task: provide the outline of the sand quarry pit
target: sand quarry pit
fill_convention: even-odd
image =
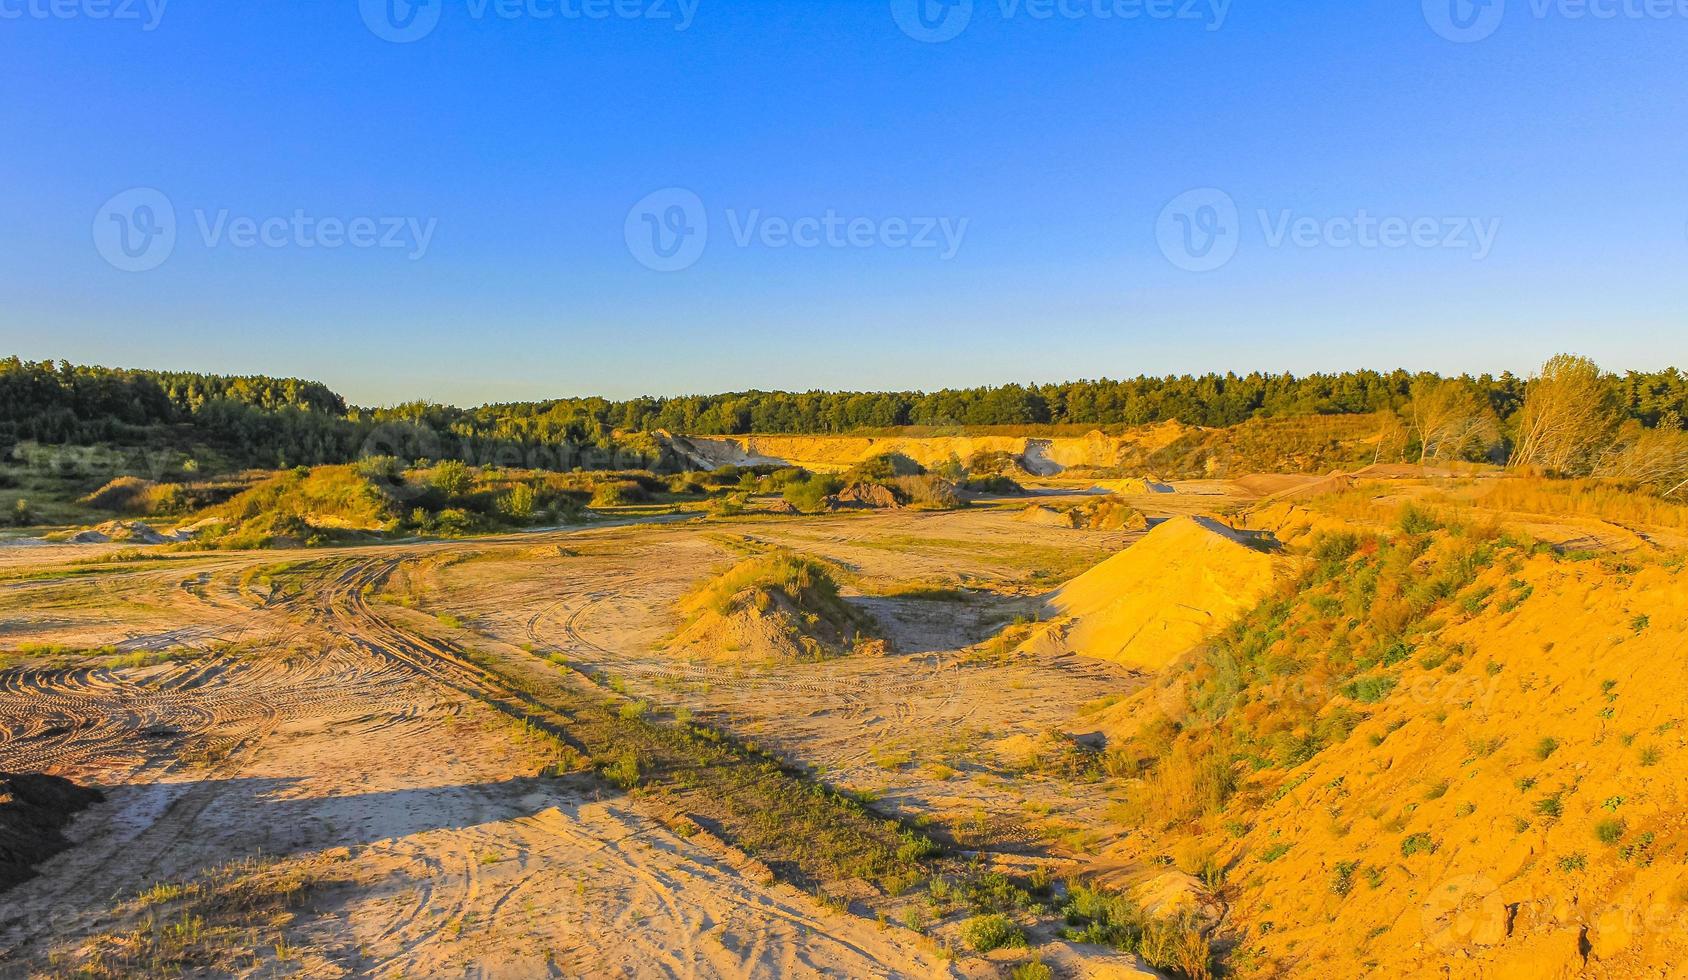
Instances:
[[[825,873],[768,845],[758,852],[700,789],[616,785],[615,755],[571,740],[570,722],[606,703],[608,724],[674,725],[677,715],[747,740],[813,778],[873,800],[877,812],[920,822],[943,847],[1035,863],[1068,861],[1059,836],[1111,804],[1101,784],[1075,800],[1072,785],[1009,764],[992,746],[1070,723],[1085,705],[1140,683],[1134,672],[1093,660],[986,650],[1017,616],[1033,613],[1051,588],[1135,541],[1141,532],[1066,534],[1014,520],[1018,508],[983,507],[946,513],[891,512],[651,524],[486,539],[287,552],[189,553],[68,544],[0,552],[0,616],[9,657],[0,673],[0,772],[48,773],[99,795],[62,827],[67,849],[43,849],[34,876],[7,890],[0,906],[0,974],[354,976],[967,976],[958,916],[917,930],[894,927],[918,901]],[[676,655],[680,597],[709,576],[768,549],[812,555],[847,576],[846,602],[888,640],[863,653],[812,662],[752,663]]]
[[[1210,930],[1235,912],[1235,898],[1146,857],[1135,828],[1117,817],[1140,781],[1110,769],[1101,751],[1160,672],[1279,586],[1301,566],[1278,542],[1305,540],[1314,522],[1299,503],[1268,501],[1250,532],[1229,516],[1270,488],[1214,481],[1126,497],[1150,529],[1091,530],[1026,520],[1023,499],[956,510],[670,518],[496,537],[277,552],[184,552],[111,544],[0,549],[0,762],[0,772],[42,774],[88,790],[76,809],[48,820],[27,857],[33,874],[0,894],[0,976],[999,976],[1037,956],[1068,977],[1150,975],[1137,957],[1060,938],[1059,894],[1024,901],[1053,908],[1018,947],[979,954],[968,931],[998,890],[1103,873],[1138,884],[1145,909],[1193,909]],[[836,574],[842,600],[878,644],[840,643],[823,656],[698,656],[684,600],[749,560],[799,554]]]

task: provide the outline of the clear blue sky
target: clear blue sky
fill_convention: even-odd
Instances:
[[[49,0],[0,1],[0,351],[105,364],[317,377],[366,405],[422,396],[465,404],[569,394],[677,393],[745,388],[910,388],[1214,370],[1388,368],[1525,371],[1559,349],[1587,352],[1614,370],[1688,363],[1688,15],[1595,19],[1543,0],[1512,0],[1479,40],[1456,44],[1432,29],[1437,4],[1235,0],[1220,22],[1207,2],[1126,20],[1130,0],[1073,0],[1041,19],[1038,0],[977,0],[958,37],[932,44],[904,32],[886,0],[701,0],[683,31],[678,0],[596,0],[607,19],[537,16],[584,0],[542,0],[508,18],[489,0],[447,0],[431,33],[407,44],[382,39],[381,3],[170,0],[159,17],[135,0],[135,19],[86,16],[129,0],[55,0],[81,16],[55,17]],[[218,213],[229,218],[408,218],[432,231],[425,248],[307,248],[290,226],[271,248],[234,246]],[[629,246],[630,208],[665,187],[693,192],[710,227],[707,248],[683,271],[652,271]],[[1211,272],[1189,272],[1165,252],[1168,204],[1195,188],[1217,188],[1237,207],[1235,256]],[[135,187],[160,190],[174,211],[176,244],[156,269],[123,272],[101,256],[114,222],[106,202]],[[1439,244],[1469,219],[1500,223],[1491,246],[1337,248],[1343,229],[1275,237],[1280,221],[1356,216],[1434,221]],[[864,242],[799,249],[736,236],[751,214],[793,219],[830,213],[866,228]],[[967,222],[956,250],[884,247],[888,220]],[[668,19],[617,16],[658,6]]]

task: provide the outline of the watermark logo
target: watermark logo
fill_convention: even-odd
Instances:
[[[687,31],[695,20],[701,0],[463,0],[460,11],[471,20],[571,21],[640,20],[673,24],[677,32]],[[390,42],[404,44],[419,41],[432,34],[441,21],[446,0],[359,0],[360,12],[366,26],[375,36]]]
[[[1498,29],[1505,15],[1506,0],[1422,0],[1424,18],[1433,31],[1445,39],[1457,43],[1475,43],[1491,37]]]
[[[1421,922],[1426,939],[1439,950],[1466,945],[1495,945],[1505,938],[1509,913],[1496,883],[1484,875],[1466,875],[1443,881],[1430,890],[1421,907]]]
[[[974,10],[974,0],[891,0],[892,17],[905,35],[924,43],[942,43],[954,39],[964,32],[971,22]]]
[[[127,272],[146,272],[157,268],[166,262],[174,252],[177,236],[177,221],[172,201],[160,191],[150,188],[135,188],[121,193],[108,200],[97,212],[92,229],[94,245],[101,256],[116,269]]]
[[[709,239],[709,218],[703,202],[696,193],[682,188],[669,188],[649,194],[631,209],[626,219],[625,236],[627,247],[636,260],[657,272],[678,272],[691,267],[702,257]]]
[[[970,224],[969,219],[944,216],[883,217],[847,216],[834,209],[795,217],[766,214],[760,207],[744,210],[729,207],[723,214],[733,247],[773,250],[854,250],[879,249],[935,252],[942,261],[953,259],[962,247]],[[655,192],[634,205],[627,215],[624,232],[628,252],[641,264],[658,272],[677,272],[690,268],[701,259],[709,242],[712,219],[701,197],[685,188],[670,188]]]
[[[995,0],[996,13],[1004,22],[1090,21],[1151,21],[1200,23],[1209,32],[1221,30],[1228,17],[1231,0]],[[973,21],[976,0],[892,0],[891,11],[896,24],[907,36],[925,43],[940,43],[952,40],[967,30]]]
[[[443,11],[444,0],[359,0],[360,12],[367,28],[378,37],[389,42],[401,44],[416,42],[430,35],[438,25]]]
[[[1213,187],[1188,191],[1169,202],[1162,211],[1156,225],[1156,237],[1163,255],[1176,267],[1192,272],[1209,272],[1227,265],[1235,255],[1241,243],[1241,221],[1237,204],[1229,194]]]
[[[1261,242],[1267,248],[1390,251],[1408,249],[1465,252],[1476,262],[1488,259],[1498,240],[1502,223],[1500,217],[1375,215],[1363,207],[1351,214],[1309,215],[1286,209],[1274,211],[1262,208],[1254,211]],[[1184,192],[1165,206],[1156,224],[1156,237],[1164,257],[1177,268],[1192,272],[1211,272],[1228,264],[1239,252],[1247,226],[1233,197],[1218,189],[1206,188]]]
[[[1647,21],[1688,20],[1688,0],[1528,0],[1528,16],[1537,21],[1555,19],[1567,21]],[[1424,17],[1433,31],[1444,39],[1457,43],[1472,43],[1486,40],[1497,32],[1507,14],[1506,0],[1423,0]]]
[[[79,20],[125,22],[139,22],[142,32],[152,32],[158,28],[166,11],[168,0],[0,0],[0,20]]]
[[[345,249],[403,251],[411,261],[421,260],[430,248],[438,223],[436,218],[315,215],[297,208],[291,214],[260,216],[236,215],[226,208],[213,211],[198,207],[191,211],[191,227],[204,249],[328,250]],[[116,195],[98,210],[91,232],[97,252],[113,267],[129,273],[155,270],[171,258],[181,238],[176,210],[170,198],[154,188],[137,188]]]

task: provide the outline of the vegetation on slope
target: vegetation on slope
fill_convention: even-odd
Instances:
[[[1671,651],[1685,626],[1680,558],[1647,565],[1561,556],[1489,524],[1407,505],[1387,532],[1345,530],[1335,520],[1309,538],[1301,577],[1130,701],[1108,710],[1118,736],[1106,756],[1111,771],[1141,777],[1121,820],[1142,830],[1131,846],[1146,855],[1171,855],[1221,888],[1240,927],[1231,966],[1242,975],[1351,975],[1365,962],[1399,970],[1445,960],[1545,976],[1580,970],[1598,958],[1613,975],[1656,967],[1683,954],[1681,934],[1660,934],[1629,913],[1639,908],[1675,921],[1688,914],[1688,893],[1674,887],[1688,844],[1670,815],[1682,809],[1685,667]]]
[[[579,520],[585,507],[616,507],[674,497],[667,481],[647,473],[549,473],[469,467],[453,459],[411,468],[390,457],[375,457],[351,466],[304,467],[265,478],[223,505],[208,510],[199,540],[225,547],[263,547],[278,544],[318,544],[357,535],[407,533],[450,537]]]

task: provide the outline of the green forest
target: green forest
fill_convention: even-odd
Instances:
[[[652,463],[660,447],[646,434],[659,430],[690,434],[834,434],[902,426],[946,427],[1059,425],[1126,426],[1171,421],[1217,428],[1255,419],[1403,411],[1429,385],[1447,380],[1474,406],[1485,406],[1504,432],[1523,406],[1529,382],[1513,373],[1445,378],[1423,373],[1360,371],[1302,376],[1258,373],[1085,381],[916,392],[744,392],[704,396],[646,397],[622,401],[585,397],[462,408],[419,401],[377,410],[353,406],[323,384],[303,380],[118,369],[12,358],[0,361],[0,453],[26,441],[47,445],[212,447],[232,465],[272,468],[347,462],[376,455],[468,461],[540,469],[635,467]],[[1680,428],[1688,414],[1688,375],[1672,369],[1603,376],[1604,395],[1623,418],[1648,428]]]

